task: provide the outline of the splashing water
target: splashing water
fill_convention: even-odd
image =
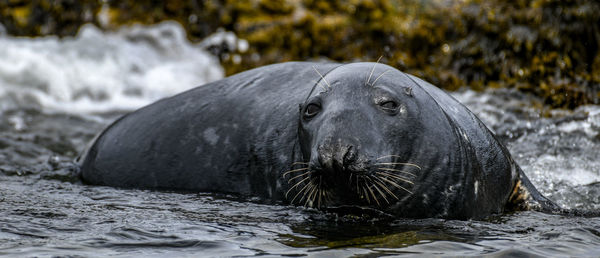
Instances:
[[[115,32],[104,33],[92,25],[83,26],[76,37],[60,39],[55,37],[27,38],[0,37],[0,106],[0,110],[29,106],[75,113],[103,112],[118,109],[131,110],[156,100],[223,77],[223,70],[216,59],[201,48],[188,42],[185,36],[185,31],[176,22],[164,22],[149,29],[139,26],[125,27]]]
[[[530,104],[540,100],[509,90],[498,90],[482,93],[475,93],[470,90],[452,94],[460,101],[465,104],[481,118],[483,122],[503,140],[518,163],[526,174],[542,193],[563,207],[569,208],[592,209],[600,209],[600,106],[583,106],[573,111],[559,110],[551,110],[545,118],[540,115],[541,111],[534,108]]]

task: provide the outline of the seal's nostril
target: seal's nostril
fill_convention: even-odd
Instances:
[[[330,147],[328,148],[324,146],[318,148],[318,163],[322,169],[326,171],[337,172],[341,172],[345,171],[356,162],[357,158],[357,153],[356,148],[352,145],[343,145],[339,144],[334,147]]]
[[[334,157],[333,161],[334,169],[338,171],[342,171],[347,170],[350,165],[356,160],[356,152],[352,145],[348,145],[344,146],[337,147],[337,151]]]
[[[347,166],[352,163],[356,160],[356,152],[355,148],[351,145],[349,146],[348,146],[343,157],[343,163],[346,167]]]

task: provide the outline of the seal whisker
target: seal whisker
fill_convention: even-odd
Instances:
[[[299,172],[311,169],[308,167],[304,167],[306,168],[301,168],[297,169],[289,170],[284,173],[283,173],[282,177],[285,177],[287,174],[292,173]]]
[[[401,173],[411,175],[411,176],[415,176],[416,178],[416,175],[412,173],[405,171],[396,169],[381,167],[377,169],[388,171],[392,171]]]
[[[370,181],[376,184],[374,184],[372,185],[386,202],[387,203],[389,204],[389,202],[385,196],[387,195],[377,187],[376,183],[377,185],[378,182],[374,180],[373,179],[373,178],[370,179],[373,181]]]
[[[289,202],[293,204],[296,198],[303,192],[304,192],[305,188],[308,188],[306,187],[310,186],[310,184],[306,184],[303,188],[300,189],[292,199],[292,200]],[[287,192],[286,194],[286,199],[287,197]]]
[[[376,183],[381,186],[384,190],[397,200],[399,200],[399,199],[386,185],[385,187],[384,181],[383,183],[379,177],[380,176],[375,176],[377,177],[374,177]]]
[[[306,198],[305,205],[305,207],[314,207],[314,195],[318,190],[318,185],[316,184],[314,184]],[[310,205],[310,206],[308,205],[309,203]]]
[[[370,73],[368,78],[365,84],[365,86],[368,86],[369,84],[369,82],[373,74],[374,70],[376,66],[379,62],[382,59],[383,55],[381,55],[373,66]]]
[[[411,194],[412,194],[414,193],[405,188],[399,185],[395,182],[386,178],[387,177],[382,177],[381,179],[391,184],[395,187],[403,190]]]
[[[316,185],[315,188],[314,194],[312,195],[311,202],[311,207],[315,207],[315,203],[317,204],[316,207],[319,208],[319,204],[315,201],[317,201],[317,198],[321,190],[320,186],[318,184],[314,184]]]
[[[309,177],[307,177],[303,179],[298,182],[290,188],[290,190],[296,187],[303,182],[311,178]]]
[[[419,169],[422,169],[419,165],[412,163],[405,162],[401,163],[397,162],[388,162],[386,163],[378,163],[376,164],[394,165],[406,165],[415,167]],[[391,154],[393,155],[385,155],[375,159],[378,160],[379,160],[392,157],[393,158],[404,158],[404,157],[399,155],[395,155]]]
[[[322,183],[322,176],[323,175],[319,176],[319,195],[317,207],[320,208],[322,201],[321,202],[323,194]]]
[[[304,173],[293,177],[288,180],[288,184],[293,180],[299,177],[305,176],[305,175],[313,173],[313,171],[311,170],[309,171]]]
[[[386,155],[382,156],[378,158],[375,159],[378,160],[384,159],[389,157],[400,158],[404,158],[403,156],[397,155]]]
[[[328,81],[327,81],[324,77],[315,67],[316,66],[312,66],[312,67],[318,74],[321,78],[327,85],[329,88],[330,89],[332,88]]]
[[[307,165],[310,163],[306,162],[295,162],[291,164],[291,166],[298,165]]]
[[[368,194],[366,181],[364,181],[363,184],[364,186],[362,187],[364,194],[365,198],[366,196],[367,202],[370,204],[371,203],[370,198]]]
[[[305,197],[307,193],[313,185],[312,180],[304,186],[294,197],[291,202],[292,204],[297,197],[300,193],[303,193],[302,197],[299,200],[300,203],[304,197]]]
[[[398,175],[392,174],[385,172],[380,171],[375,173],[388,177],[394,178],[405,182],[414,185],[414,183],[408,179]]]
[[[411,163],[406,163],[390,162],[384,162],[382,163],[377,163],[374,165],[403,165],[415,167],[419,169],[419,170],[423,169],[421,167],[415,164]]]
[[[291,190],[293,190],[295,188],[303,182],[307,180],[308,179],[310,179],[310,177],[305,177],[307,178],[303,179],[302,180],[298,182],[293,186],[286,192],[285,196],[287,199],[287,196]],[[302,190],[298,191],[301,192],[301,191]],[[293,202],[293,201],[294,200],[290,201]]]
[[[317,82],[317,85],[326,92],[328,92],[328,89],[319,82],[321,81]]]
[[[371,186],[367,185],[367,188],[371,194],[377,205],[380,206],[380,204],[378,200],[378,199],[375,194],[371,188]],[[370,182],[370,179],[369,180]]]
[[[309,201],[311,205],[309,206],[311,207],[313,206],[312,199],[312,197],[311,197],[317,189],[317,185],[312,183],[313,181],[311,180],[311,186],[302,197],[300,200],[301,201],[306,195],[305,203],[304,207],[308,207]],[[306,194],[306,193],[308,193],[307,197]]]
[[[310,207],[315,207],[315,201],[321,189],[319,184],[315,184],[314,188],[313,189],[307,198],[309,201],[310,199]]]
[[[357,194],[360,195],[361,195],[360,189],[359,186],[359,181],[358,183],[359,179],[359,177],[357,174],[356,179],[356,184]]]
[[[385,71],[376,78],[371,85],[374,85],[376,81],[382,77],[383,75],[389,71],[391,71],[391,69],[389,69]]]

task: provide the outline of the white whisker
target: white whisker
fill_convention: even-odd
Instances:
[[[374,85],[376,82],[378,80],[386,73],[389,71],[391,71],[391,69],[385,71],[376,78],[371,85]]]
[[[403,181],[407,183],[415,185],[414,184],[414,183],[408,179],[397,175],[392,174],[385,172],[376,172],[376,173],[384,176],[394,178]]]
[[[405,171],[396,169],[381,167],[379,168],[377,168],[381,170],[397,172],[410,175],[416,177],[416,175],[412,173]]]
[[[378,180],[374,182],[378,184],[383,188],[383,189],[391,195],[397,200],[399,200],[399,198],[386,186],[385,185],[378,176],[373,179]]]
[[[290,202],[291,203],[295,202],[294,201],[300,193],[304,192],[307,187],[311,185],[310,182],[308,183],[303,187],[298,192]],[[310,178],[311,177],[307,177],[307,178],[301,181],[301,182],[305,180]],[[300,200],[301,201],[305,194],[306,194],[306,192]],[[293,189],[292,187],[290,190]],[[286,195],[287,197],[287,192]],[[289,193],[289,190],[288,191]]]
[[[304,176],[313,172],[314,171],[309,171],[304,173],[293,177],[288,180],[288,184],[293,180],[300,177]]]
[[[377,197],[376,196],[372,190],[370,186],[367,185],[367,188],[373,197],[373,198],[378,206],[380,206],[380,204]]]
[[[310,163],[306,162],[295,162],[291,164],[291,166],[298,165],[307,165]]]
[[[327,85],[329,88],[329,89],[333,88],[331,86],[321,73],[314,67],[316,66],[312,66],[312,67],[318,74],[321,78]]]
[[[386,178],[381,178],[381,180],[383,180],[391,184],[396,187],[405,191],[411,194],[412,194],[414,193],[410,191],[403,187],[399,185],[393,181]]]
[[[370,73],[368,78],[365,84],[367,87],[369,84],[369,82],[373,74],[374,70],[376,66],[379,62],[383,56],[384,55],[381,55],[373,66]]]
[[[376,165],[403,165],[415,167],[421,170],[422,168],[419,166],[415,164],[409,163],[405,163],[389,162],[387,162],[382,163],[376,163]]]
[[[310,179],[310,177],[308,177],[298,182],[294,185],[286,192],[285,196],[287,199],[287,196],[291,190],[292,190],[302,183],[303,182],[307,180],[308,179]],[[293,203],[293,200],[292,201]]]
[[[291,173],[305,171],[303,170],[307,170],[310,168],[306,167],[304,168],[295,169],[287,171],[284,173],[283,173],[282,177],[284,177],[288,174]]]
[[[387,203],[389,204],[389,202],[385,196],[386,194],[381,191],[377,185],[373,184],[373,186],[381,196],[386,202]],[[377,183],[377,181],[372,180],[372,182]]]

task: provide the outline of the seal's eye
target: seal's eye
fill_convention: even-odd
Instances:
[[[395,111],[398,108],[399,104],[393,101],[386,101],[379,104],[379,106],[385,111],[391,112]]]
[[[312,103],[310,105],[309,103],[305,109],[304,116],[305,118],[309,118],[313,117],[320,112],[321,108],[319,105]]]

